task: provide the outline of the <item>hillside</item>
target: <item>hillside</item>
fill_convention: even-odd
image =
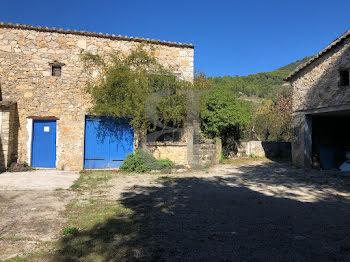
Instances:
[[[270,98],[274,96],[278,92],[284,89],[286,83],[282,80],[286,77],[300,65],[306,62],[310,57],[306,57],[301,60],[295,62],[282,67],[276,70],[269,72],[263,72],[255,74],[251,74],[247,76],[235,76],[213,77],[208,77],[212,82],[213,88],[228,88],[233,91],[236,95],[243,97]]]

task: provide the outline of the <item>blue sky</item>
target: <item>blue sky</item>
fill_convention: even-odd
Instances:
[[[350,28],[350,0],[260,0],[230,1],[218,0],[214,1],[180,0],[173,1],[163,0],[60,0],[56,1],[38,0],[1,0],[0,13],[0,20],[4,22],[20,23],[68,29],[73,29],[134,36],[186,43],[193,43],[195,47],[195,67],[209,76],[244,75],[265,71],[271,71],[301,58],[315,54],[340,35]]]

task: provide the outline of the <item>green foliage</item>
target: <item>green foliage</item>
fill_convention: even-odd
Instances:
[[[211,138],[218,137],[222,138],[223,152],[226,157],[231,151],[236,151],[241,137],[251,121],[252,116],[250,103],[246,101],[237,98],[237,96],[231,91],[227,89],[222,89],[214,88],[205,93],[202,98],[205,107],[200,114],[202,132]]]
[[[92,96],[93,106],[91,109],[92,113],[99,115],[126,118],[132,118],[131,123],[135,129],[144,130],[157,126],[154,124],[159,121],[166,125],[177,127],[183,126],[186,116],[187,105],[186,96],[183,91],[191,87],[191,84],[180,79],[167,70],[162,67],[150,53],[141,48],[132,51],[128,56],[124,57],[119,54],[111,54],[105,61],[97,55],[86,53],[82,54],[82,59],[101,69],[101,77],[96,81],[90,82],[87,87],[87,92]]]
[[[130,172],[136,172],[141,173],[148,172],[154,170],[160,170],[169,169],[173,167],[174,167],[174,163],[168,159],[158,160],[153,157],[150,153],[142,151],[143,150],[138,150],[134,153],[132,153],[127,156],[123,163],[120,167],[120,170]]]
[[[79,231],[76,227],[68,226],[64,227],[62,230],[62,234],[64,235],[73,234],[71,235],[76,235]]]
[[[212,82],[213,87],[218,88],[227,88],[237,95],[240,96],[253,96],[263,98],[272,98],[278,93],[285,88],[283,79],[286,77],[299,66],[309,60],[309,56],[283,67],[273,71],[269,72],[263,72],[246,76],[240,76],[208,77]]]
[[[275,101],[269,100],[264,102],[257,108],[254,119],[253,124],[254,135],[260,140],[265,141],[290,141],[291,135],[290,124],[291,120],[292,106],[292,94],[291,89],[287,89],[286,92],[281,93],[276,96]]]

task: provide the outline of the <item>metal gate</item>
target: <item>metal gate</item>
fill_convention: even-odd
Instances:
[[[96,118],[87,116],[85,123],[85,142],[84,165],[84,169],[95,169],[118,168],[129,153],[133,152],[133,148],[134,132],[132,126],[129,124],[131,119],[126,119],[107,117],[102,117]]]

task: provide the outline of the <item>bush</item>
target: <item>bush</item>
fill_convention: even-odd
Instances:
[[[64,235],[73,234],[71,235],[76,235],[79,231],[76,227],[67,226],[62,229],[62,234]]]
[[[121,166],[120,165],[120,170],[130,172],[137,172],[139,173],[148,172],[152,170],[161,170],[168,169],[174,167],[174,163],[171,160],[167,159],[158,160],[153,157],[150,153],[142,151],[143,150],[138,150],[134,153],[132,153],[128,155]]]

